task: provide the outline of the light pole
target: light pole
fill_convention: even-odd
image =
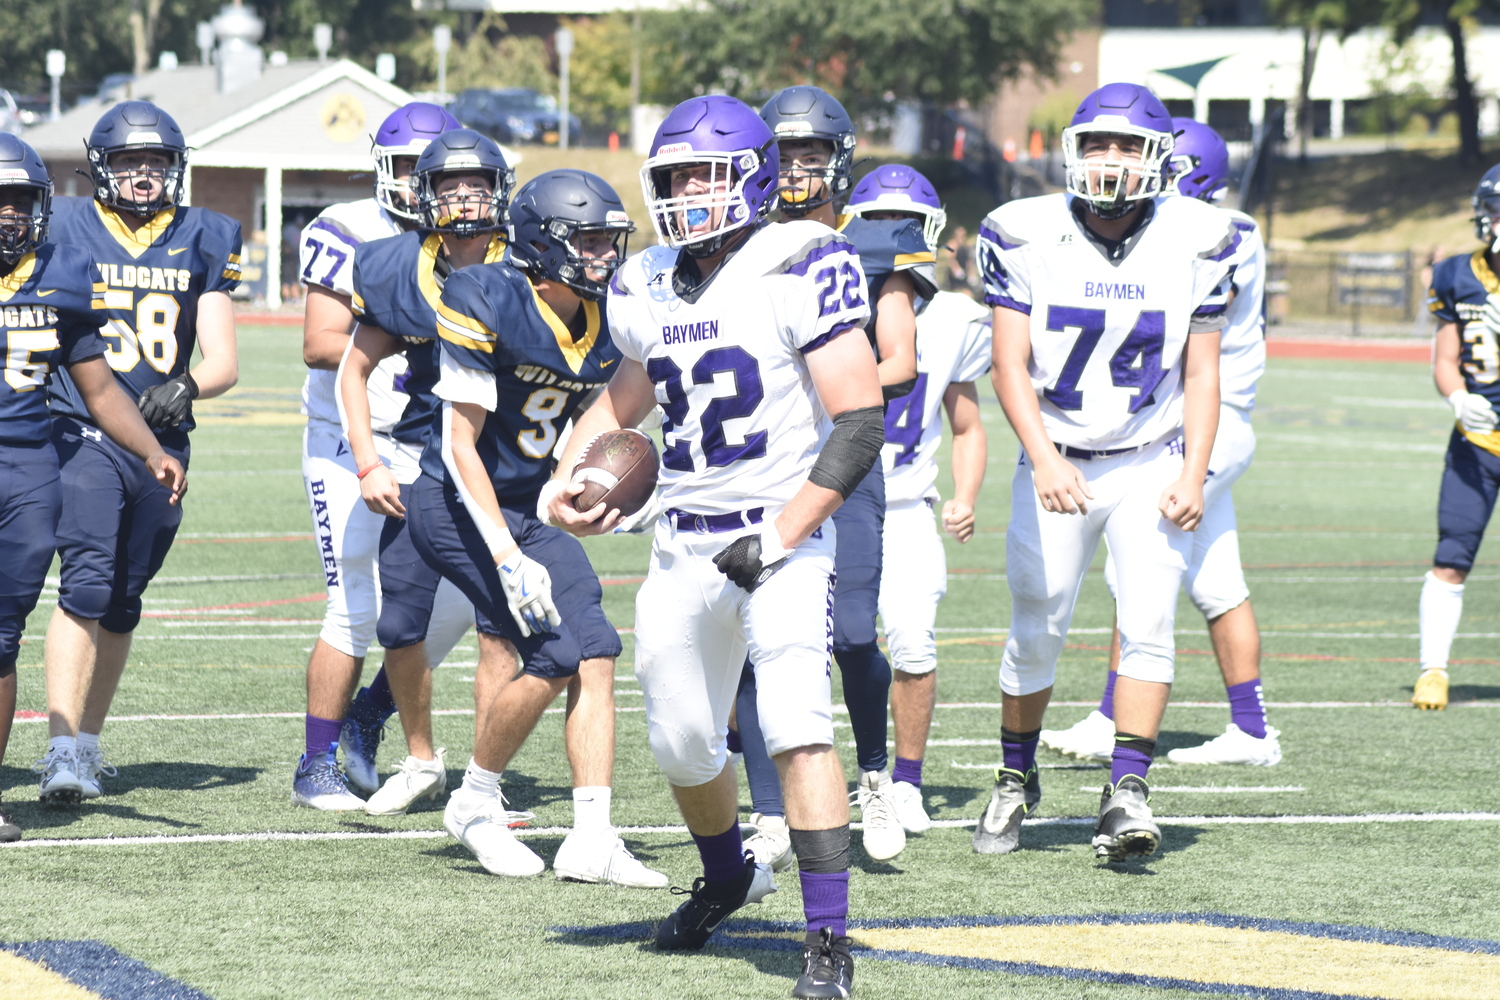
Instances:
[[[560,65],[560,99],[559,148],[566,151],[569,147],[570,117],[569,113],[570,99],[570,57],[573,49],[574,37],[570,29],[564,27],[558,29],[555,34],[555,45]]]
[[[452,37],[451,29],[445,25],[438,25],[433,30],[433,46],[438,58],[438,69],[437,84],[440,100],[445,104],[447,96],[446,67],[448,53],[451,47]]]
[[[57,121],[60,117],[61,111],[60,88],[60,78],[64,75],[66,67],[66,56],[62,50],[52,49],[46,53],[46,73],[51,78],[50,95],[50,121]]]
[[[379,53],[376,60],[376,74],[378,78],[387,83],[393,82],[396,76],[396,59],[393,53]]]
[[[315,48],[318,53],[318,60],[320,64],[326,63],[328,54],[332,44],[333,36],[333,30],[331,24],[320,22],[314,24],[314,42]]]
[[[206,21],[201,21],[196,24],[195,35],[195,42],[200,51],[200,65],[210,65],[211,54],[215,43],[215,33],[211,24]]]

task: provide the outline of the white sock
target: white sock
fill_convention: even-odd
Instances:
[[[612,791],[609,786],[582,786],[573,788],[574,818],[574,830],[596,830],[611,827],[611,805]]]
[[[95,751],[99,749],[100,736],[97,734],[91,734],[80,731],[76,738],[77,747],[81,750],[85,749]]]
[[[1425,576],[1419,604],[1420,640],[1420,663],[1423,670],[1441,669],[1446,670],[1452,643],[1462,615],[1464,584],[1446,584],[1429,571]]]
[[[501,772],[493,772],[483,769],[471,758],[465,772],[462,789],[473,794],[488,798],[498,796],[500,791]]]
[[[77,739],[72,736],[56,736],[49,739],[49,752],[54,750],[65,749],[69,752],[76,755],[77,745]]]

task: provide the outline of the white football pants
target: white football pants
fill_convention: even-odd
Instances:
[[[887,507],[883,532],[883,563],[878,606],[895,669],[910,674],[928,674],[937,668],[935,625],[937,607],[946,592],[946,564],[944,548],[937,526],[938,512],[925,499]]]

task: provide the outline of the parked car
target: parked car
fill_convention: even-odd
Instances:
[[[487,134],[500,143],[539,143],[556,144],[559,139],[559,109],[555,98],[530,89],[508,88],[504,89],[468,89],[461,92],[449,107],[450,112],[465,126]],[[582,138],[582,126],[577,116],[569,115],[569,144],[577,144]]]

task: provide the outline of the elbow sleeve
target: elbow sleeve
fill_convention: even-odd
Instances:
[[[818,486],[836,491],[844,498],[848,498],[873,467],[885,442],[884,415],[883,405],[847,410],[833,419],[834,426],[809,475],[809,481]]]

